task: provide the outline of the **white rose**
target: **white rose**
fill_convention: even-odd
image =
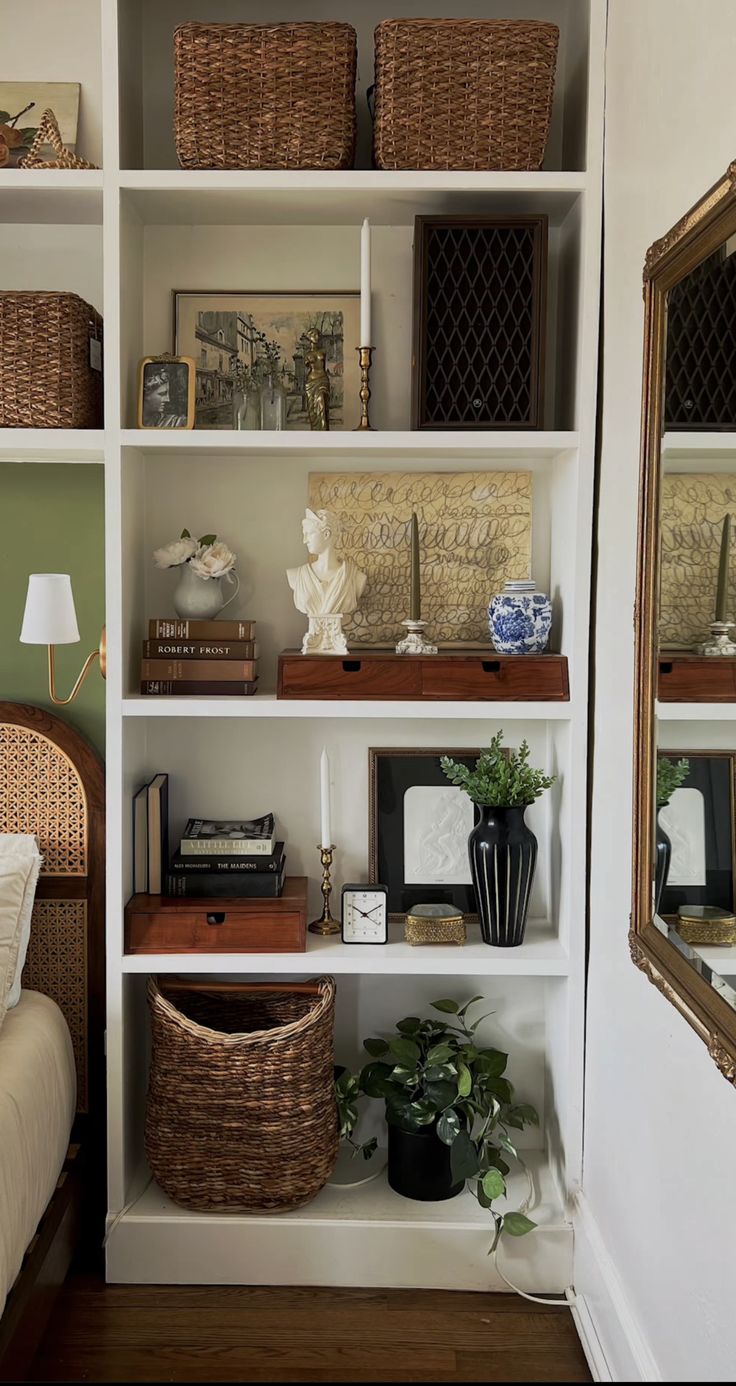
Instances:
[[[198,546],[196,541],[190,537],[183,537],[155,551],[153,556],[156,566],[160,568],[167,568],[180,565],[188,561],[197,551]]]
[[[200,577],[204,579],[224,577],[232,572],[236,563],[236,556],[223,542],[219,541],[209,546],[201,546],[191,561],[191,568]]]

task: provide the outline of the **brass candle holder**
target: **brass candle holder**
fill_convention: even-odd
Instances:
[[[369,379],[372,362],[373,346],[362,346],[355,349],[359,352],[359,361],[361,376],[361,384],[359,393],[361,402],[361,413],[359,422],[354,431],[373,430],[369,417],[369,402],[371,395]]]
[[[318,846],[322,868],[322,877],[321,890],[323,897],[323,907],[322,916],[308,924],[308,931],[321,936],[333,936],[341,933],[340,923],[332,917],[330,909],[330,899],[332,886],[331,879],[331,867],[335,848],[334,844],[329,847]]]

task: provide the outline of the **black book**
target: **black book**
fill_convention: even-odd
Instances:
[[[280,841],[275,844],[273,856],[234,856],[184,855],[177,853],[172,856],[169,869],[172,874],[187,874],[200,875],[204,873],[279,873],[283,868],[284,843]]]
[[[133,800],[133,893],[148,893],[149,888],[148,863],[148,784],[144,784],[136,793]]]
[[[215,872],[207,872],[190,875],[170,873],[166,879],[165,895],[179,898],[206,898],[210,897],[239,899],[248,898],[278,898],[283,890],[285,867],[283,862],[281,871],[238,874]]]

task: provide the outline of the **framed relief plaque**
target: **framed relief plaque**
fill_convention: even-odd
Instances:
[[[369,878],[382,880],[388,888],[389,919],[400,920],[418,904],[442,904],[452,906],[469,918],[476,918],[476,902],[470,874],[467,841],[477,817],[474,806],[464,791],[450,784],[441,769],[440,758],[445,755],[472,768],[481,751],[471,749],[370,748],[369,753]]]

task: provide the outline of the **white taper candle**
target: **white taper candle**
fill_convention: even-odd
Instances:
[[[321,824],[321,845],[323,849],[332,847],[331,828],[329,775],[330,771],[328,755],[325,748],[323,748],[320,761]]]
[[[360,346],[372,346],[371,331],[371,235],[369,222],[367,218],[362,222],[361,237],[361,278],[360,301]]]

